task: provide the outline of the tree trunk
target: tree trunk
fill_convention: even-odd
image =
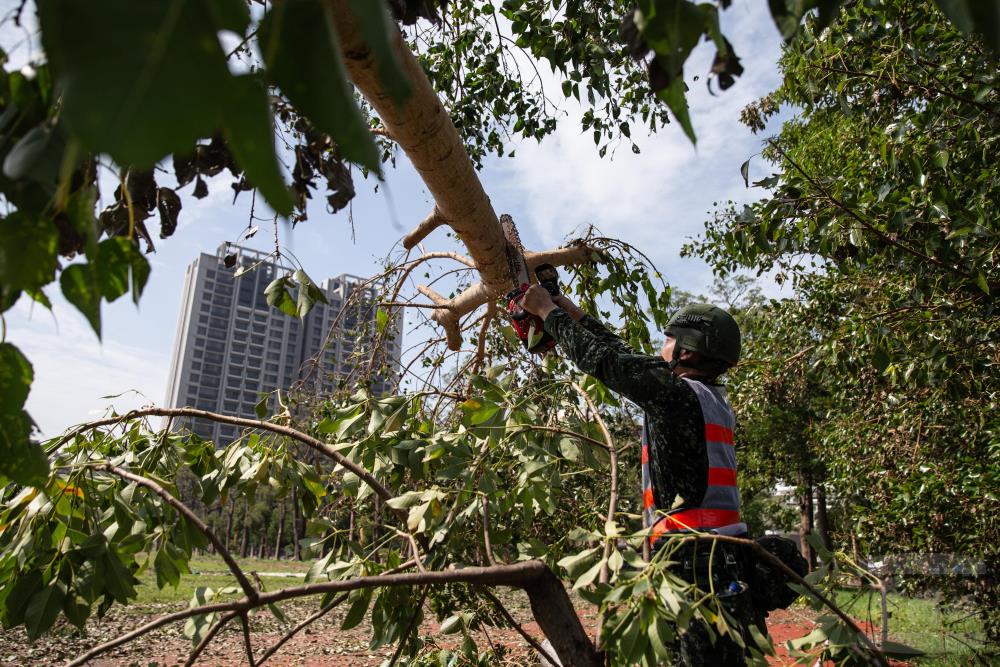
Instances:
[[[293,512],[292,521],[293,543],[293,559],[297,561],[301,561],[299,518],[300,513],[297,495],[297,489],[293,486],[292,495],[292,508]]]
[[[277,534],[275,542],[273,558],[277,559],[281,559],[281,549],[283,536],[286,507],[286,503],[283,499],[281,506],[277,528]]]
[[[802,472],[798,492],[800,516],[799,535],[801,553],[808,563],[811,571],[816,565],[814,552],[808,541],[808,536],[813,532],[813,488],[810,474]]]
[[[329,0],[347,69],[354,84],[375,110],[390,136],[406,154],[435,200],[435,210],[407,239],[407,247],[411,247],[441,224],[448,224],[466,247],[482,280],[452,299],[436,298],[440,307],[433,311],[432,318],[444,327],[450,349],[459,349],[461,341],[458,325],[459,318],[510,290],[510,275],[506,253],[507,243],[497,215],[480,181],[457,130],[416,58],[395,25],[391,27],[396,54],[411,85],[411,94],[401,106],[383,88],[374,58],[364,40],[348,0]],[[556,265],[591,261],[592,250],[582,245],[527,257],[529,265],[545,262]]]
[[[247,558],[248,537],[249,533],[248,529],[250,508],[249,507],[249,502],[245,500],[243,516],[239,551],[241,558]]]
[[[236,502],[235,498],[231,498],[230,501],[226,517],[225,532],[225,546],[228,552],[230,545],[231,533],[232,529],[233,517]]]
[[[604,659],[589,639],[561,582],[552,572],[547,570],[532,583],[523,586],[528,595],[533,615],[540,628],[552,645],[560,661],[564,666],[603,667]]]
[[[816,518],[815,523],[816,530],[824,546],[827,550],[832,551],[832,541],[830,535],[825,487],[821,482],[815,485],[816,502],[815,515]]]

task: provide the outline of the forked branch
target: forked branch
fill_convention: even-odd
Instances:
[[[603,661],[584,631],[563,586],[543,561],[534,560],[507,565],[412,573],[383,574],[351,579],[307,584],[271,592],[260,592],[255,600],[247,598],[230,602],[211,604],[167,614],[117,638],[95,647],[68,663],[66,667],[82,665],[100,655],[166,625],[195,616],[216,613],[244,615],[252,609],[291,599],[360,589],[393,586],[437,585],[451,583],[463,583],[491,586],[512,586],[523,588],[528,594],[536,620],[550,639],[563,663],[588,667],[601,667]]]

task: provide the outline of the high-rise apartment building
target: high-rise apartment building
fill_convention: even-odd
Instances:
[[[202,253],[187,269],[170,374],[166,404],[170,407],[189,406],[233,416],[255,418],[255,407],[263,394],[300,385],[312,393],[330,393],[353,371],[359,357],[369,361],[374,351],[367,349],[375,328],[375,291],[363,285],[363,279],[345,274],[319,283],[329,303],[317,302],[303,320],[287,315],[267,304],[265,289],[275,278],[293,270],[285,264],[275,262],[271,255],[223,243],[215,255]],[[239,435],[240,428],[202,420],[183,423],[200,436],[225,445]],[[397,322],[392,324],[395,334],[380,351],[392,365],[398,365],[401,347],[401,333]],[[391,390],[391,379],[383,377],[375,380],[370,388],[375,395]],[[223,261],[227,255],[237,260],[228,268]]]

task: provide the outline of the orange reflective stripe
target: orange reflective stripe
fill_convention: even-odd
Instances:
[[[706,423],[705,428],[706,441],[715,442],[721,442],[726,444],[733,445],[734,441],[732,430],[718,424]]]
[[[736,486],[736,469],[716,467],[710,467],[708,470],[708,486]]]
[[[652,532],[653,539],[670,532],[695,529],[702,530],[717,528],[741,522],[741,516],[739,511],[733,510],[707,509],[686,510],[662,517],[654,526]]]
[[[641,464],[647,464],[649,460],[649,450],[647,444],[643,444],[641,448]]]
[[[651,488],[648,488],[643,491],[644,508],[650,508],[654,506],[654,502],[653,491]]]

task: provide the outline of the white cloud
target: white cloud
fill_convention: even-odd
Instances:
[[[776,61],[781,41],[765,10],[739,11],[735,8],[722,14],[732,26],[725,26],[747,71],[731,89],[713,97],[707,93],[704,76],[692,83],[693,75],[707,72],[714,49],[708,44],[700,46],[686,68],[692,119],[699,141],[695,149],[675,122],[668,125],[653,136],[636,139],[642,150],[637,156],[625,144],[606,159],[600,160],[590,132],[580,133],[580,109],[573,109],[554,135],[539,144],[525,141],[518,149],[516,159],[494,162],[497,179],[490,182],[503,198],[520,202],[526,224],[546,247],[557,244],[576,228],[591,223],[608,235],[628,241],[643,250],[676,282],[688,289],[703,289],[711,280],[709,268],[696,261],[681,262],[677,254],[685,240],[700,233],[715,202],[753,200],[761,193],[745,188],[739,173],[740,164],[760,149],[760,140],[738,122],[742,107],[774,89],[779,83]]]
[[[142,340],[131,344],[113,341],[99,342],[87,322],[60,298],[54,305],[59,318],[56,322],[46,310],[36,306],[29,316],[32,304],[23,298],[12,311],[8,340],[21,349],[33,366],[35,378],[26,407],[46,437],[55,435],[72,425],[97,418],[112,406],[120,412],[151,403],[162,403],[166,390],[166,378],[170,356],[142,347]],[[116,398],[101,397],[128,392]]]

